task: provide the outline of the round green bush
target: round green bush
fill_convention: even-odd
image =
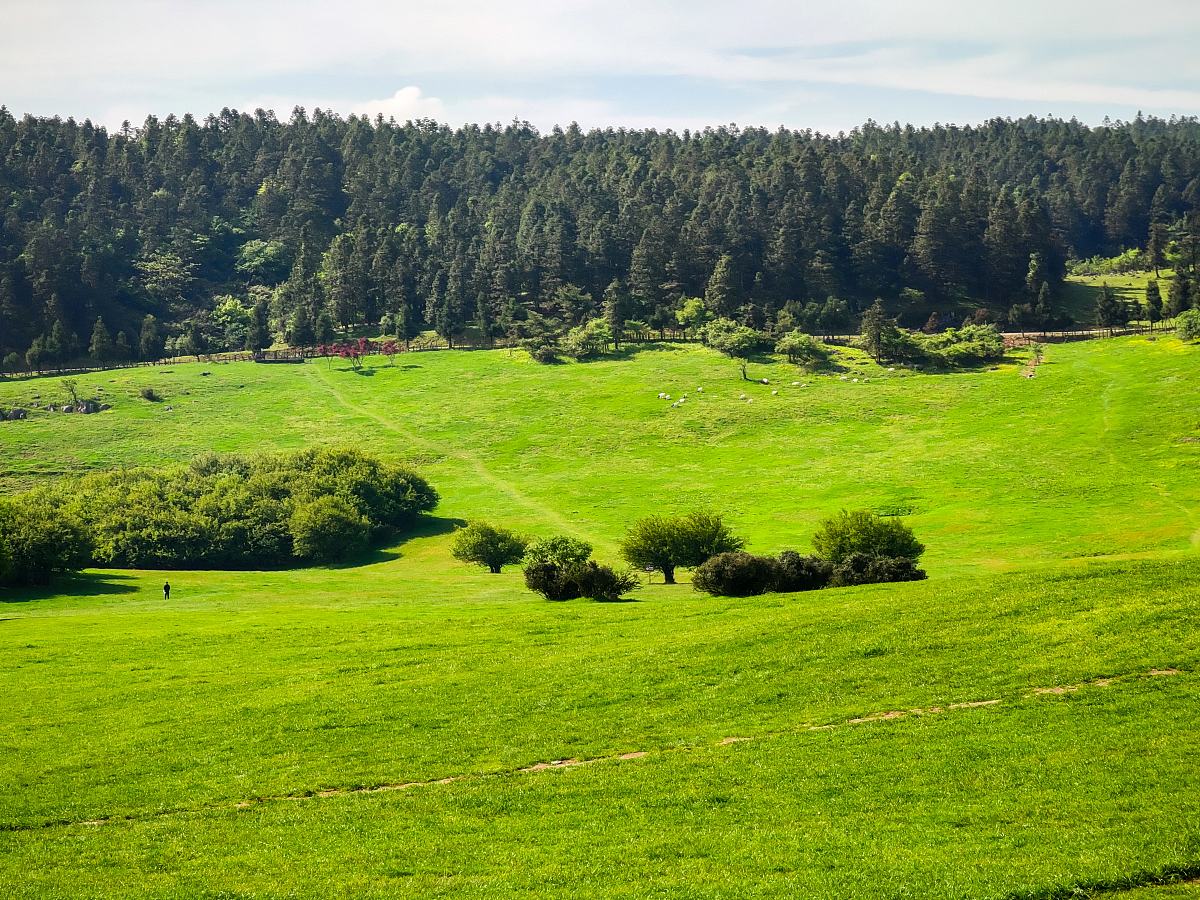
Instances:
[[[917,560],[925,549],[905,523],[895,518],[884,518],[865,510],[843,511],[822,522],[813,539],[813,545],[819,555],[832,562],[835,566],[854,553],[885,557],[902,557]]]
[[[757,556],[741,551],[717,554],[693,570],[692,583],[694,589],[715,595],[737,597],[757,595],[773,590],[779,575],[779,564],[774,558]]]
[[[349,503],[337,496],[325,495],[296,507],[289,521],[289,528],[293,542],[294,553],[298,558],[320,562],[337,561],[363,552],[369,544],[371,528],[370,523],[355,511]]]

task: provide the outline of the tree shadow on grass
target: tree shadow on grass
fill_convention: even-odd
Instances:
[[[364,553],[339,562],[327,563],[323,567],[331,569],[345,569],[354,568],[392,561],[403,557],[402,546],[413,539],[431,537],[449,533],[468,524],[464,519],[421,515],[409,529],[395,538],[385,547],[374,548]]]
[[[638,603],[642,601],[635,597],[622,597],[615,599],[596,599],[594,602],[605,604],[617,604]]]
[[[137,587],[123,582],[136,580],[134,576],[121,574],[90,572],[82,572],[72,575],[62,577],[47,585],[0,591],[0,603],[22,603],[49,599],[62,596],[85,597],[133,593],[137,592]]]
[[[593,358],[597,361],[604,360],[627,360],[646,353],[677,352],[683,351],[687,345],[662,341],[656,341],[645,343],[626,343],[620,349],[607,352]]]

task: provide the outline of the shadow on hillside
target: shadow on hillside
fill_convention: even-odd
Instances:
[[[628,596],[615,599],[597,599],[593,602],[608,604],[622,604],[643,602],[635,597],[628,597]]]
[[[0,592],[0,603],[22,603],[49,599],[62,596],[85,597],[133,593],[137,591],[137,586],[122,582],[135,580],[134,576],[108,573],[83,572],[73,575],[61,577],[49,585],[17,589]]]
[[[613,350],[595,358],[598,360],[628,360],[647,353],[674,352],[681,352],[687,345],[658,341],[643,343],[626,343],[618,350]]]
[[[446,534],[466,525],[463,519],[421,515],[410,529],[386,547],[373,549],[363,554],[341,562],[324,564],[327,569],[349,569],[396,560],[403,556],[402,549],[405,544],[414,539],[430,537]]]

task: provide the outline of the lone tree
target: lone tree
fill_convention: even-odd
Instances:
[[[902,558],[917,560],[926,549],[915,537],[911,529],[899,519],[882,517],[865,510],[843,511],[823,521],[813,538],[813,545],[819,555],[837,565],[854,554],[864,554],[871,557]]]
[[[1128,313],[1123,304],[1114,297],[1108,285],[1104,282],[1096,301],[1095,312],[1097,324],[1101,327],[1107,328],[1111,336],[1113,328],[1125,325],[1128,320]]]
[[[743,380],[749,380],[746,372],[748,358],[756,349],[761,339],[756,331],[726,318],[721,318],[713,321],[704,327],[702,334],[704,341],[707,345],[729,357],[739,360]]]
[[[101,362],[109,360],[113,355],[113,345],[111,335],[101,316],[96,318],[89,346],[89,355],[95,360]]]
[[[703,511],[695,511],[682,516],[650,516],[635,522],[627,533],[620,548],[623,558],[634,567],[662,571],[666,583],[675,584],[674,572],[677,567],[692,568],[700,565],[717,554],[742,550],[745,541],[733,534],[718,515]]]
[[[452,555],[458,560],[486,567],[493,574],[499,574],[504,566],[520,562],[524,555],[528,542],[526,538],[510,530],[483,522],[472,522],[455,533],[452,545]]]
[[[892,323],[887,316],[881,300],[877,299],[873,305],[863,313],[860,330],[862,347],[878,362],[882,357],[888,329],[894,327]]]
[[[1162,319],[1163,305],[1158,280],[1151,279],[1147,283],[1145,290],[1145,305],[1147,318],[1150,323],[1151,331],[1154,327],[1154,324]]]

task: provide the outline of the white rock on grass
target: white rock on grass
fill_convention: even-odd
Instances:
[[[772,393],[773,396],[778,395],[778,390],[773,390]]]

